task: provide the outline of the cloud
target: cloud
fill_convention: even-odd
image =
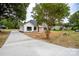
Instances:
[[[35,8],[35,3],[30,3],[29,7],[27,9],[27,13],[26,17],[27,15],[26,21],[28,21],[34,18],[31,17],[31,15],[33,13],[31,13],[33,9],[34,6]]]

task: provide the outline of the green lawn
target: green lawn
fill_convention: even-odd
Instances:
[[[0,32],[0,49],[2,47],[8,37],[8,36],[10,32],[9,30],[2,30],[2,32]]]

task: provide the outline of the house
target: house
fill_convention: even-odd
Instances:
[[[6,26],[0,24],[0,31],[1,33],[2,29],[6,29]]]
[[[60,30],[61,26],[54,26],[53,25],[52,30]]]
[[[23,32],[37,32],[37,31],[41,32],[45,32],[46,28],[47,30],[47,25],[44,23],[43,23],[37,27],[37,22],[34,20],[30,20],[30,21],[22,23],[20,26],[20,31]],[[56,26],[52,26],[51,30],[68,30],[70,29],[62,25],[57,26],[56,24]]]
[[[37,22],[35,20],[31,20],[27,22],[24,22],[20,27],[20,31],[25,32],[34,32],[39,30],[39,32],[44,32],[44,31],[46,28],[45,24],[39,25],[39,29],[37,26]]]
[[[7,27],[5,25],[1,25],[0,23],[0,29],[5,29]]]
[[[58,25],[54,26],[53,26],[51,30],[70,30],[72,28],[70,27],[66,27],[62,25],[56,26]]]

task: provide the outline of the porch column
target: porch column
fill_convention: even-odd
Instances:
[[[34,31],[34,27],[32,27],[32,31]]]

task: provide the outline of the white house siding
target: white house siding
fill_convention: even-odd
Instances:
[[[30,23],[26,23],[24,26],[24,32],[30,32],[34,31],[34,25],[29,22]],[[32,27],[32,30],[30,31],[27,30],[27,27]]]
[[[24,25],[22,26],[20,26],[20,31],[22,31],[23,33],[24,29]]]
[[[56,29],[54,30],[58,30],[62,27],[60,26],[54,26],[53,25],[52,30]]]

